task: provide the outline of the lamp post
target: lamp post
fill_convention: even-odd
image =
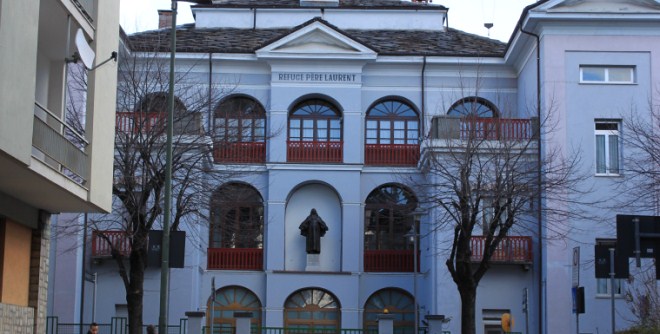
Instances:
[[[418,216],[419,215],[415,214],[413,224],[409,232],[404,235],[409,241],[413,243],[413,291],[414,313],[414,334],[418,334],[419,330],[418,327],[419,321],[419,317],[417,295],[417,283],[418,261],[418,241],[419,235],[417,229]]]
[[[174,79],[176,47],[176,22],[178,1],[184,1],[199,4],[210,4],[212,0],[171,0],[171,19],[172,17],[170,36],[170,63],[167,124],[166,131],[166,164],[165,179],[164,210],[161,256],[161,272],[160,295],[159,326],[159,333],[167,333],[168,315],[169,269],[170,222],[171,218],[172,184],[172,173],[173,147],[172,143],[173,137],[174,99]]]

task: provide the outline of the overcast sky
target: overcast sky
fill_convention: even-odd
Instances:
[[[495,24],[490,30],[490,37],[496,39],[507,42],[517,22],[524,7],[535,2],[535,0],[433,0],[435,4],[439,4],[449,8],[449,27],[480,35],[487,36],[489,31],[484,27],[484,23],[491,23]],[[158,24],[157,9],[170,9],[172,0],[121,0],[121,24],[127,33],[156,29]],[[180,1],[177,19],[177,24],[189,23],[193,22],[192,14],[190,10],[190,5]]]

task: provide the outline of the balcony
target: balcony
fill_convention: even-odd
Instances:
[[[167,119],[167,113],[163,112],[116,112],[116,129],[117,133],[130,134],[140,134],[165,135],[165,127]],[[174,114],[173,133],[179,135],[183,134],[188,135],[197,135],[202,134],[201,113]]]
[[[532,238],[524,236],[510,236],[503,239],[491,257],[491,263],[504,264],[519,264],[528,265],[533,262],[532,251]],[[478,262],[482,260],[484,251],[484,243],[486,238],[483,236],[473,236],[471,239],[471,243],[472,255],[471,260],[474,262]]]
[[[251,163],[260,164],[265,163],[266,149],[266,142],[216,142],[214,145],[214,163]]]
[[[339,141],[287,141],[287,162],[318,163],[341,163],[343,160],[343,142]]]
[[[419,160],[420,154],[420,148],[418,144],[365,144],[365,165],[394,166],[416,166]]]
[[[460,117],[440,116],[433,119],[432,124],[432,136],[434,139],[487,140],[531,140],[536,132],[536,124],[535,119],[518,119],[498,118]]]
[[[263,270],[263,249],[255,248],[207,248],[207,270],[251,270],[258,271]]]
[[[413,272],[414,254],[414,250],[365,250],[364,261],[364,272]],[[419,272],[419,255],[418,257],[417,266]]]
[[[94,230],[92,233],[92,257],[97,258],[112,257],[112,248],[108,242],[108,241],[119,251],[121,255],[128,256],[131,250],[131,246],[126,231],[102,231]]]

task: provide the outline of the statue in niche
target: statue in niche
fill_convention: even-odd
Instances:
[[[301,235],[306,237],[306,254],[320,254],[321,248],[321,237],[323,237],[328,229],[327,225],[325,223],[317,213],[315,209],[312,209],[309,216],[301,223],[299,227]]]

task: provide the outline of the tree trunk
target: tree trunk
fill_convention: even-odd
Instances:
[[[476,334],[475,318],[476,296],[476,285],[468,284],[461,284],[458,288],[461,300],[461,334]]]
[[[146,266],[146,258],[147,254],[146,249],[146,232],[137,233],[133,241],[133,246],[129,258],[130,264],[129,283],[126,287],[126,296],[128,316],[128,334],[143,334],[143,316],[144,274]]]

